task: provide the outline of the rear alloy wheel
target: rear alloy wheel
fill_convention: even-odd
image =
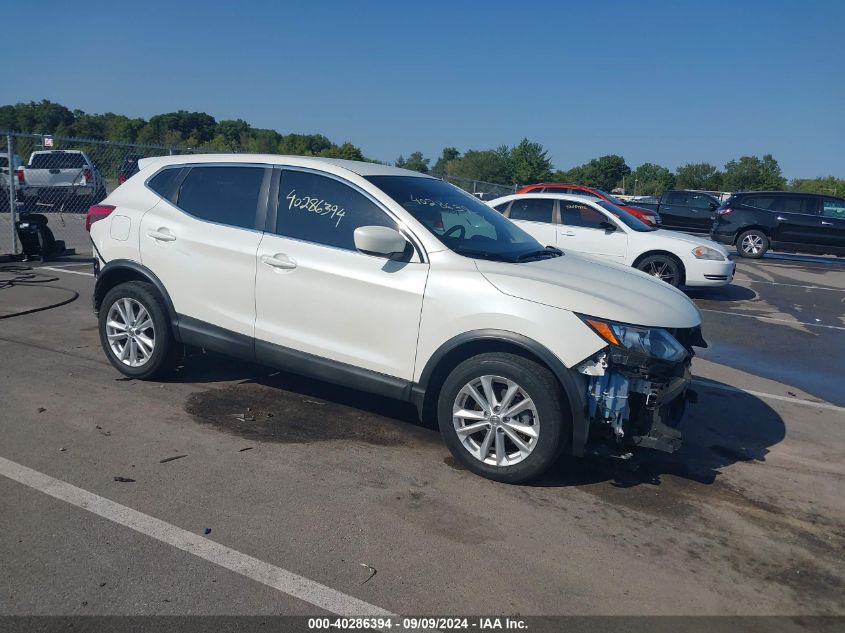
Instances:
[[[570,423],[564,411],[560,387],[550,371],[537,363],[512,354],[488,353],[471,358],[457,366],[446,379],[439,396],[438,417],[441,433],[454,457],[474,473],[495,480],[511,483],[519,483],[536,477],[549,468],[558,456],[569,435]]]
[[[741,234],[737,240],[737,249],[740,255],[744,257],[757,259],[762,258],[769,248],[769,241],[767,236],[762,232],[756,229],[747,231]]]
[[[679,264],[670,256],[660,254],[648,256],[641,261],[635,266],[640,270],[658,278],[663,281],[675,287],[679,287],[682,281],[682,277]]]
[[[133,281],[118,285],[109,291],[103,299],[99,316],[99,329],[101,344],[112,365],[125,375],[141,379],[150,379],[166,373],[175,366],[177,349],[163,302],[152,285],[145,282]]]

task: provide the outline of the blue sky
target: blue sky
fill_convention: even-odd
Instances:
[[[773,153],[788,178],[845,173],[845,1],[821,1],[531,2],[459,2],[307,1],[103,2],[86,0],[83,10],[69,10],[66,1],[14,2],[2,10],[18,24],[4,30],[2,53],[16,52],[0,74],[0,104],[46,98],[90,112],[115,112],[144,117],[178,109],[206,111],[219,119],[241,118],[256,126],[287,132],[321,132],[337,143],[350,140],[373,158],[390,161],[419,149],[434,160],[446,144],[462,151],[514,144],[525,136],[546,146],[556,167],[567,168],[603,154],[620,153],[632,167],[651,161],[673,168],[687,162],[709,161],[719,166],[739,155]]]

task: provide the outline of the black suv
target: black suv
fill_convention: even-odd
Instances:
[[[716,216],[710,232],[711,239],[722,243],[735,245],[739,254],[744,257],[760,258],[769,250],[845,256],[845,199],[815,194],[764,191],[760,192],[744,192],[734,194],[716,210]]]

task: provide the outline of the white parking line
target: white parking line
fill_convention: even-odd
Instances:
[[[808,289],[845,292],[845,288],[836,288],[816,286],[782,283],[783,282],[775,282],[747,279],[739,279],[738,281],[749,283],[775,285]]]
[[[845,326],[827,325],[828,324],[802,322],[757,315],[742,314],[738,313],[711,309],[699,308],[700,312],[706,312],[722,314],[740,317],[751,318],[762,320],[793,325],[800,325],[840,330],[845,330]]]
[[[50,267],[43,266],[36,269],[39,270],[48,270],[56,272],[88,276],[94,276],[93,273],[78,271],[68,270],[64,268]]]
[[[0,457],[0,474],[23,485],[80,508],[186,552],[334,614],[347,617],[367,615],[372,616],[397,617],[392,613],[317,582],[240,552],[178,527],[4,458]]]
[[[716,384],[703,380],[695,379],[691,382],[697,386],[714,389],[742,393],[746,393],[761,398],[782,401],[804,406],[813,407],[845,413],[845,407],[843,407],[823,402],[817,402],[793,397],[761,392],[720,384]]]

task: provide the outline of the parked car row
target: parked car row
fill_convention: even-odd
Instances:
[[[641,206],[633,206],[619,200],[610,194],[601,190],[582,185],[559,183],[540,183],[519,188],[515,193],[519,194],[534,193],[555,193],[579,195],[608,202],[625,211],[649,225],[656,226],[661,225],[661,218],[659,214]]]
[[[332,159],[241,154],[140,158],[138,172],[87,213],[87,222],[94,247],[96,280],[93,300],[104,354],[119,372],[137,379],[154,379],[174,368],[183,345],[198,346],[338,384],[415,403],[421,418],[436,420],[449,450],[470,471],[499,481],[520,482],[539,476],[561,456],[599,454],[626,459],[642,449],[676,452],[682,441],[677,426],[692,395],[690,369],[695,347],[705,347],[698,308],[684,293],[648,273],[624,264],[652,247],[675,249],[686,258],[682,274],[690,282],[693,259],[723,275],[733,274],[723,247],[692,237],[682,238],[650,227],[607,201],[550,193],[509,196],[496,202],[501,213],[470,194],[438,178],[385,165]],[[582,256],[568,241],[582,229],[605,236],[621,250],[613,260]],[[540,242],[527,230],[530,214],[543,214],[549,233]]]

